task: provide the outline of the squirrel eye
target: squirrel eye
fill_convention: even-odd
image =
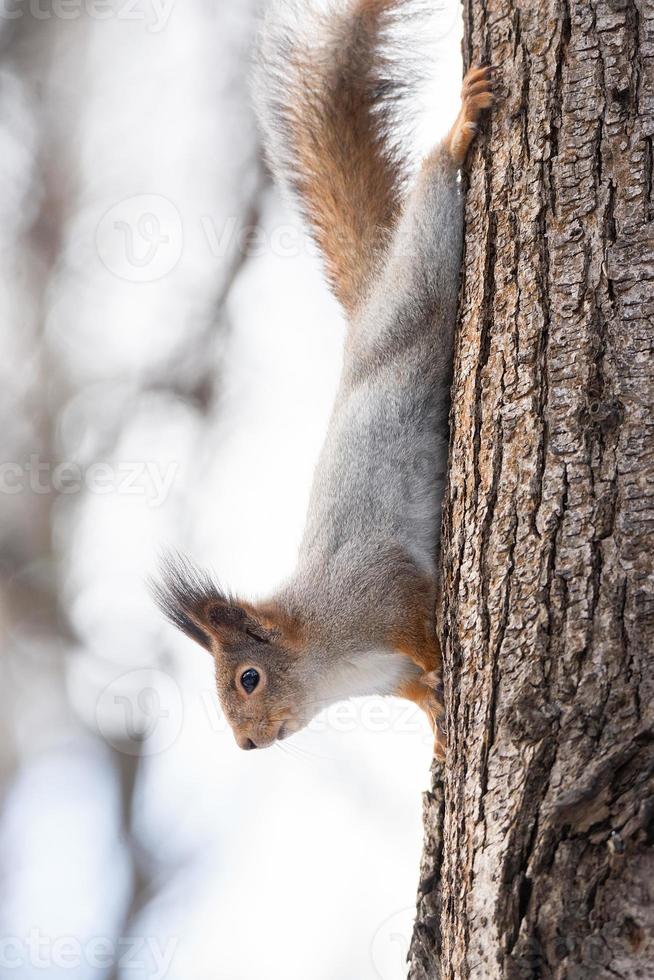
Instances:
[[[257,670],[250,668],[241,675],[240,681],[243,688],[248,694],[252,694],[260,682],[260,676]]]

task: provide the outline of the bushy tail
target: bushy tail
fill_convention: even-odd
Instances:
[[[421,13],[421,3],[413,0],[345,0],[322,11],[317,1],[278,0],[273,3],[261,31],[255,92],[270,163],[278,179],[292,190],[324,256],[329,283],[348,313],[353,313],[362,298],[400,212],[407,168],[398,138],[398,118],[418,80],[406,42],[408,21]]]

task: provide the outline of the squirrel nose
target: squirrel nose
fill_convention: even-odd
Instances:
[[[242,746],[244,750],[250,750],[258,748],[256,744],[251,738],[247,738]]]

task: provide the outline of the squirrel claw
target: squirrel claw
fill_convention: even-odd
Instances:
[[[477,131],[477,124],[482,112],[492,106],[496,99],[493,90],[492,67],[488,65],[469,69],[464,78],[461,95],[461,108],[456,121],[446,141],[450,154],[457,165],[461,165],[465,159],[469,147]]]

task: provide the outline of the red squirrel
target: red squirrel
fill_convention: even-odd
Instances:
[[[397,108],[409,85],[402,77],[402,44],[393,33],[412,8],[412,0],[349,0],[324,13],[308,3],[274,2],[263,27],[257,63],[256,101],[274,176],[292,193],[322,253],[328,280],[348,318],[342,376],[316,472],[295,574],[266,601],[248,602],[225,593],[210,576],[182,558],[167,558],[155,595],[167,618],[213,655],[219,699],[240,748],[263,748],[301,729],[324,707],[340,699],[373,693],[410,699],[426,712],[434,731],[436,756],[444,758],[445,744],[441,654],[435,620],[441,505],[447,465],[449,392],[462,244],[463,208],[458,176],[482,113],[494,101],[489,67],[472,68],[464,78],[459,115],[444,140],[427,156],[415,177],[410,177],[397,133]]]

